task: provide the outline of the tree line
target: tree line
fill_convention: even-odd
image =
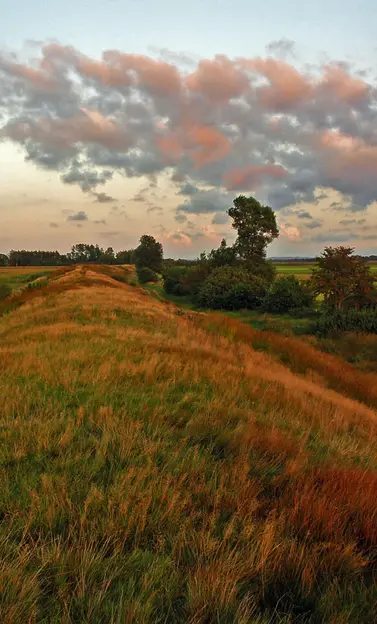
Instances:
[[[82,263],[115,264],[133,264],[133,250],[123,250],[116,253],[112,247],[105,249],[97,245],[80,243],[72,246],[71,250],[66,254],[62,254],[57,251],[33,250],[11,250],[9,255],[4,254],[0,254],[0,266],[58,266]]]

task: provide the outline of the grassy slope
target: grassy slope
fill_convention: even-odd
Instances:
[[[95,267],[66,272],[39,291],[29,292],[23,306],[0,318],[0,395],[2,399],[0,430],[0,611],[2,623],[27,622],[142,622],[241,623],[294,622],[373,623],[377,594],[374,577],[377,567],[377,445],[377,375],[361,373],[335,357],[323,356],[301,341],[258,332],[222,315],[200,315],[154,299],[147,292],[121,283]]]

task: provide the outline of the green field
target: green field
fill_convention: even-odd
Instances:
[[[287,263],[277,262],[273,264],[276,268],[278,275],[295,275],[298,277],[308,278],[312,274],[313,268],[317,265],[314,263]],[[370,269],[372,272],[377,274],[377,263],[370,263]]]

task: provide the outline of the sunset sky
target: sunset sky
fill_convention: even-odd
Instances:
[[[314,2],[270,0],[192,0],[187,3],[145,0],[50,0],[47,4],[41,0],[0,1],[0,253],[19,248],[68,250],[74,242],[93,242],[116,250],[134,247],[142,233],[151,233],[163,243],[166,256],[191,257],[219,245],[221,238],[235,239],[226,212],[236,194],[253,195],[276,210],[281,235],[268,251],[274,256],[307,256],[319,253],[326,244],[351,244],[361,254],[377,253],[377,47],[375,33],[377,6],[372,0],[318,0]]]

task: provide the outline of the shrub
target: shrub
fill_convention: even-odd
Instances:
[[[168,268],[165,272],[164,277],[164,289],[167,294],[171,294],[180,296],[188,294],[188,291],[183,282],[183,279],[187,271],[187,267],[177,266],[173,266]]]
[[[12,290],[7,284],[0,284],[0,300],[3,300],[7,298],[11,294]]]
[[[142,267],[137,269],[137,274],[139,282],[143,284],[150,282],[158,282],[159,279],[157,273],[148,267]]]
[[[200,262],[198,265],[188,268],[185,274],[183,279],[185,287],[189,293],[194,298],[196,297],[200,289],[209,275],[211,271],[209,263],[205,262]]]
[[[289,275],[278,279],[271,285],[263,302],[263,308],[268,312],[280,314],[290,312],[296,309],[310,308],[313,303],[313,298],[307,286],[301,282],[293,275]]]
[[[345,310],[326,310],[318,319],[314,325],[313,332],[320,337],[324,337],[334,335],[345,332],[355,332],[377,334],[377,309],[363,309],[359,310],[353,309]]]
[[[216,309],[225,309],[229,310],[246,309],[252,309],[258,307],[266,293],[266,287],[264,282],[260,278],[255,276],[244,269],[232,267],[223,267],[214,270],[207,278],[200,289],[196,298],[196,302],[200,307]]]

